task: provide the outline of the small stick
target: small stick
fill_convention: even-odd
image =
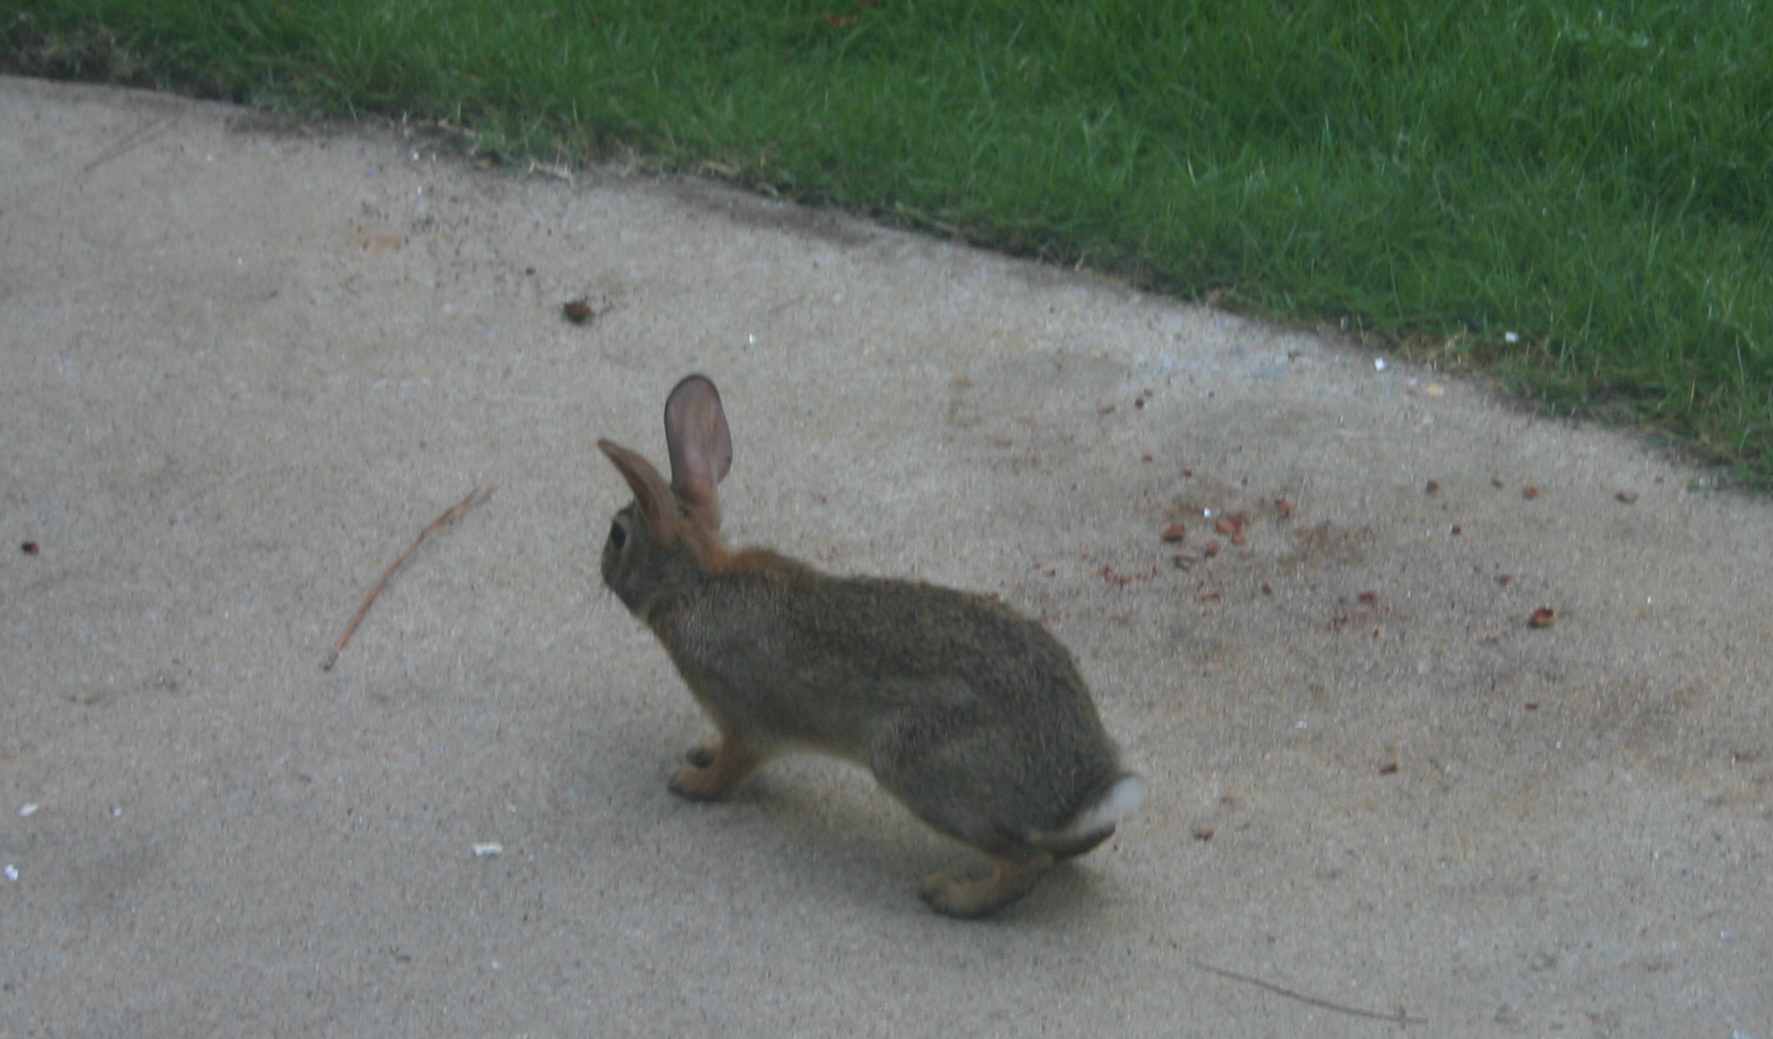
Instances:
[[[1394,1014],[1387,1014],[1337,1003],[1321,998],[1305,994],[1255,977],[1204,963],[1197,960],[1189,960],[1190,964],[1198,969],[1231,980],[1253,985],[1280,996],[1323,1009],[1351,1016],[1396,1024],[1402,1026],[1428,1023],[1425,1018],[1408,1016],[1401,1008]]]
[[[454,506],[439,516],[421,532],[408,548],[386,568],[370,591],[321,666],[322,671],[330,671],[362,621],[389,581],[428,537],[448,528],[475,506],[487,500],[495,489],[493,485],[476,488]]]

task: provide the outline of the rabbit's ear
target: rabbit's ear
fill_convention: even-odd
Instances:
[[[716,487],[730,470],[732,458],[731,437],[718,392],[710,379],[694,373],[680,381],[668,396],[664,415],[672,476],[672,488],[694,518],[709,531],[718,530],[720,519]]]
[[[666,545],[675,539],[678,522],[675,501],[672,491],[655,468],[642,455],[605,439],[599,439],[597,444],[629,484],[653,540]]]

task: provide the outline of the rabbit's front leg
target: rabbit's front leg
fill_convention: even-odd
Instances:
[[[763,761],[761,756],[730,733],[691,749],[686,758],[688,763],[675,773],[667,786],[671,792],[688,800],[699,801],[717,800],[725,796],[731,788],[751,773]]]

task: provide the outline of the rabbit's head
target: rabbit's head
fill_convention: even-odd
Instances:
[[[602,555],[602,575],[607,586],[635,613],[644,614],[643,604],[652,596],[695,571],[712,570],[724,554],[719,535],[720,514],[716,487],[731,469],[732,451],[730,433],[716,386],[703,375],[691,375],[680,381],[667,397],[664,418],[672,476],[669,482],[640,454],[603,438],[597,443],[629,485],[636,499],[615,514]]]

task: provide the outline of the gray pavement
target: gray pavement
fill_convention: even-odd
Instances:
[[[1773,720],[1772,514],[1623,435],[1536,419],[1474,384],[1375,359],[1351,345],[1139,294],[1111,281],[1008,259],[689,181],[594,170],[571,179],[474,168],[417,135],[283,126],[242,110],[132,92],[0,79],[0,890],[0,1036],[471,1035],[1773,1036]],[[1070,644],[1151,797],[1117,837],[992,922],[965,924],[931,915],[913,894],[923,873],[969,860],[844,765],[807,757],[775,763],[725,806],[688,805],[664,781],[703,724],[661,651],[597,581],[598,550],[626,487],[592,445],[605,435],[664,458],[658,407],[675,378],[696,369],[720,382],[736,440],[723,506],[733,541],[768,543],[834,570],[912,575],[1004,595]],[[414,555],[329,673],[319,666],[375,577],[433,517],[481,483],[495,495]],[[585,295],[598,313],[584,326],[562,320],[560,304]]]

